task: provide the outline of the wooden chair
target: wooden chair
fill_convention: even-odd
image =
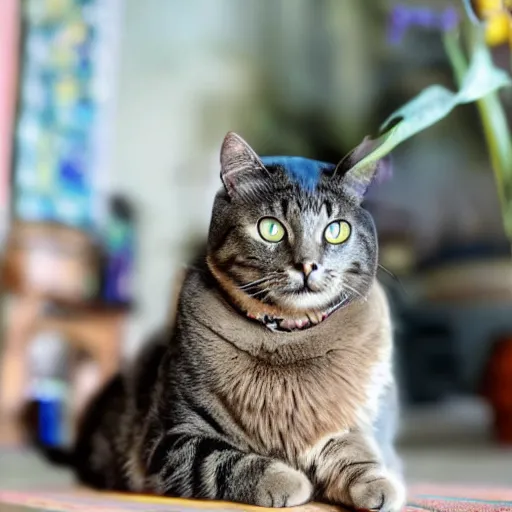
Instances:
[[[120,366],[122,331],[128,308],[112,307],[98,299],[98,293],[101,270],[101,250],[88,233],[60,224],[16,222],[13,226],[4,251],[0,273],[3,291],[8,294],[11,302],[6,320],[2,354],[0,361],[0,421],[3,417],[4,430],[20,433],[15,424],[23,406],[28,379],[26,354],[28,345],[37,333],[44,331],[58,332],[75,350],[85,353],[98,366],[98,378],[95,388],[99,387],[117,371]]]

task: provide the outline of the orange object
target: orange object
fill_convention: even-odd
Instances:
[[[100,250],[85,232],[61,224],[41,222],[18,222],[13,225],[8,237],[2,263],[1,276],[3,287],[15,294],[36,296],[48,300],[55,300],[75,304],[82,303],[92,298],[98,292],[98,280],[100,261]]]
[[[474,3],[475,10],[481,19],[485,20],[485,30],[486,42],[491,46],[497,46],[508,42],[512,44],[512,13],[511,15],[512,3],[510,0],[475,0]]]
[[[495,433],[499,442],[507,444],[512,444],[512,335],[500,340],[495,346],[491,354],[484,378],[484,394],[491,406],[494,414]]]

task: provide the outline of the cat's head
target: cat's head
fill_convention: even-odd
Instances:
[[[273,328],[293,329],[306,327],[319,322],[335,309],[351,301],[364,298],[372,284],[377,268],[377,237],[371,216],[360,204],[376,172],[377,165],[356,172],[351,169],[362,153],[362,146],[350,154],[338,166],[298,157],[259,157],[242,138],[230,132],[224,140],[221,152],[221,178],[224,186],[215,198],[209,234],[207,259],[210,270],[230,299],[250,317],[259,319]]]

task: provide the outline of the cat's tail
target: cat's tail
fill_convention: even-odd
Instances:
[[[25,406],[20,418],[27,442],[45,459],[49,462],[55,465],[69,467],[74,467],[76,458],[75,453],[73,448],[57,447],[49,446],[43,443],[38,435],[39,415],[39,410],[38,403],[34,401],[29,401]]]
[[[36,446],[37,451],[49,462],[55,465],[67,467],[75,467],[75,461],[74,450],[70,449],[55,447],[51,447],[38,443]]]

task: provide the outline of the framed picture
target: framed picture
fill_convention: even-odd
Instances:
[[[117,56],[117,30],[119,19],[119,0],[25,0],[22,4],[24,26],[22,58],[23,62],[20,90],[20,104],[16,133],[16,157],[14,175],[14,214],[18,219],[36,221],[54,221],[81,228],[95,228],[102,220],[108,172],[108,153],[112,104],[114,99]]]

